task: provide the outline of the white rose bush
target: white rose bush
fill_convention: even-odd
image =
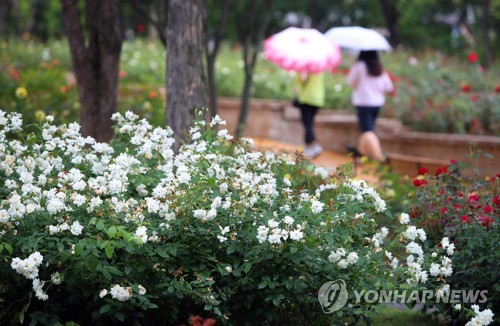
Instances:
[[[122,322],[144,324],[182,324],[190,314],[211,315],[219,324],[237,325],[278,323],[305,324],[324,320],[333,323],[370,318],[375,303],[356,302],[351,290],[440,289],[446,286],[446,277],[453,273],[452,256],[443,248],[426,248],[424,231],[412,225],[407,214],[401,214],[399,228],[391,229],[377,224],[377,216],[390,214],[383,199],[365,181],[349,179],[344,172],[329,176],[324,169],[312,167],[298,155],[293,157],[251,150],[251,140],[232,138],[224,127],[225,122],[216,116],[210,121],[198,120],[189,132],[191,138],[174,154],[172,130],[154,127],[131,112],[114,115],[116,137],[108,144],[95,142],[91,137],[81,137],[78,124],[54,126],[49,115],[41,126],[23,127],[20,114],[0,112],[0,301],[0,324],[15,324],[22,322],[49,324],[72,322],[79,324],[111,324]],[[349,304],[332,314],[324,314],[316,296],[322,283],[342,278],[349,286]]]

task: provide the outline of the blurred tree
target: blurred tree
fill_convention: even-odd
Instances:
[[[12,4],[11,0],[4,0],[0,1],[0,36],[2,36],[6,35],[7,31],[8,23],[10,19],[10,15],[12,8]]]
[[[396,4],[396,0],[379,0],[389,33],[389,41],[392,46],[396,46],[400,44],[399,30],[398,25],[398,21],[399,15]]]
[[[209,107],[211,116],[215,116],[218,112],[217,105],[217,87],[215,75],[215,64],[221,43],[224,39],[224,31],[226,27],[228,14],[230,7],[230,0],[208,0],[207,7],[211,10],[207,10],[207,17],[205,30],[207,34],[205,47],[205,51],[207,63],[207,71],[209,94]]]
[[[167,32],[166,39],[167,48],[166,71],[167,106],[166,110],[167,116],[167,124],[172,128],[176,142],[173,150],[178,150],[185,139],[195,117],[195,110],[205,108],[207,104],[207,99],[205,85],[203,55],[205,40],[205,33],[204,29],[206,16],[205,0],[169,0],[168,7]]]
[[[233,16],[236,23],[239,42],[242,44],[242,50],[244,74],[244,84],[242,94],[240,112],[237,127],[235,134],[236,137],[241,137],[245,134],[246,123],[248,115],[249,105],[253,75],[257,61],[257,54],[261,49],[261,45],[270,22],[272,12],[272,0],[257,0],[255,1],[240,3],[236,11]]]
[[[123,35],[120,22],[119,0],[85,0],[85,25],[83,25],[77,1],[71,0],[61,0],[66,32],[69,42],[74,72],[77,80],[79,96],[81,104],[80,117],[81,131],[83,135],[92,137],[99,141],[109,141],[113,135],[111,116],[116,112],[118,91],[118,84],[119,62],[123,39]]]
[[[49,36],[48,25],[46,21],[46,17],[44,17],[44,12],[46,12],[49,7],[49,0],[34,0],[31,5],[31,10],[29,19],[26,28],[26,32],[36,36],[41,40],[45,42]]]
[[[128,0],[127,2],[129,3],[133,11],[139,15],[143,19],[149,23],[150,25],[154,27],[155,32],[163,45],[166,46],[166,34],[168,11],[168,4],[169,0]]]

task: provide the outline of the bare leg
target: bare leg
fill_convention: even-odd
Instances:
[[[358,147],[359,152],[367,156],[368,158],[378,160],[383,162],[387,159],[382,151],[379,139],[373,131],[368,131],[361,134],[359,138]]]

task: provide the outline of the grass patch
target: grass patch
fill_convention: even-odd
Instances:
[[[377,309],[378,313],[373,318],[372,326],[392,326],[390,325],[399,326],[403,325],[408,326],[435,325],[443,323],[438,318],[432,315],[424,313],[418,310],[413,310],[393,307],[385,305],[380,305]]]

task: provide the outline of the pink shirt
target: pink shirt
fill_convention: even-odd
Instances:
[[[380,107],[384,105],[385,101],[385,94],[393,91],[394,87],[389,75],[385,71],[379,76],[375,77],[368,74],[366,64],[362,61],[358,61],[351,67],[346,81],[353,90],[351,98],[352,104],[355,106],[367,106]]]

